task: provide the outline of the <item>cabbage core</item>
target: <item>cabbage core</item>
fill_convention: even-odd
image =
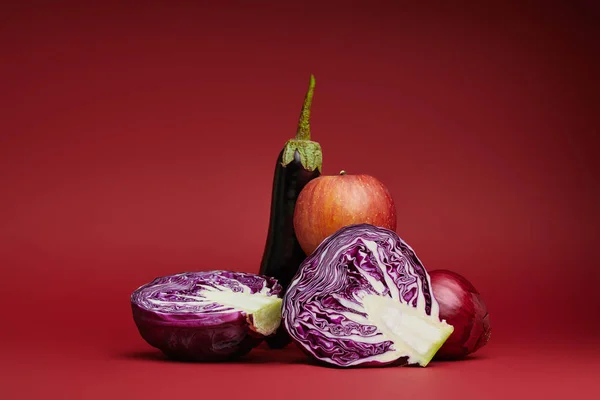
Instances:
[[[182,295],[180,296],[201,303],[209,302],[213,304],[218,304],[229,310],[233,309],[241,311],[248,316],[251,328],[258,333],[268,336],[274,333],[280,325],[281,315],[282,299],[275,296],[270,296],[262,294],[254,294],[234,292],[212,291],[203,291],[202,297],[198,296]]]
[[[412,248],[393,231],[368,224],[345,226],[323,241],[311,255],[301,264],[284,297],[283,312],[283,323],[291,338],[308,353],[323,362],[343,367],[391,364],[416,364],[426,366],[454,329],[439,318],[439,305],[432,292],[429,275]]]
[[[408,363],[426,366],[453,331],[453,327],[445,322],[420,312],[413,307],[408,306],[391,298],[377,295],[365,295],[362,300],[368,318],[378,329],[382,334],[384,339],[392,342],[394,351],[389,356],[392,360],[408,355]]]
[[[266,337],[274,333],[280,325],[281,319],[282,300],[279,295],[282,289],[275,279],[250,273],[219,270],[211,271],[188,272],[157,278],[134,291],[131,296],[131,303],[134,320],[142,337],[151,345],[161,350],[170,358],[181,360],[210,361],[232,359],[246,354]]]

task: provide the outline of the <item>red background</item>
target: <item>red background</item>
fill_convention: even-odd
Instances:
[[[597,310],[599,216],[598,161],[598,64],[592,55],[599,51],[593,25],[598,18],[588,2],[538,5],[429,3],[418,7],[407,2],[249,2],[213,2],[212,6],[173,1],[35,5],[3,6],[0,12],[0,249],[2,317],[0,371],[0,397],[8,399],[47,396],[93,399],[107,396],[178,395],[229,398],[265,398],[264,391],[294,397],[466,395],[477,399],[516,395],[557,396],[582,392],[595,386],[599,358]],[[304,356],[292,349],[272,355],[260,349],[237,363],[212,365],[167,363],[140,338],[131,319],[128,296],[135,288],[157,276],[193,269],[225,269],[257,271],[266,235],[274,161],[285,141],[293,135],[310,72],[317,80],[313,111],[313,139],[322,143],[325,173],[368,173],[387,184],[398,207],[398,233],[413,246],[428,269],[449,268],[464,274],[483,294],[492,316],[493,340],[473,358],[459,363],[433,363],[426,369],[333,370],[308,364]]]

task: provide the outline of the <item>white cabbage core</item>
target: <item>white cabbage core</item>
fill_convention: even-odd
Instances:
[[[202,296],[182,295],[178,296],[202,302],[210,302],[215,303],[241,311],[251,317],[251,327],[257,332],[265,336],[269,336],[275,332],[279,326],[281,321],[282,298],[260,294],[255,294],[227,291],[210,291],[206,290],[199,293]]]
[[[426,366],[453,331],[453,327],[445,322],[421,312],[417,309],[400,302],[390,297],[375,295],[365,295],[362,300],[369,320],[378,327],[380,331],[386,339],[394,343],[394,352],[398,354],[402,353],[409,356],[408,362]]]

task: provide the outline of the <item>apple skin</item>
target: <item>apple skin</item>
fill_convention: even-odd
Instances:
[[[397,215],[394,201],[387,187],[380,181],[373,176],[361,174],[351,175],[343,171],[338,175],[323,175],[310,181],[301,191],[296,202],[293,221],[296,237],[305,254],[310,255],[323,240],[345,226],[355,224],[366,223],[396,231]]]

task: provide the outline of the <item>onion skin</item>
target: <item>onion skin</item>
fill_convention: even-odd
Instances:
[[[440,318],[454,327],[454,331],[433,358],[439,360],[454,360],[461,359],[475,352],[488,343],[491,333],[490,316],[481,295],[469,280],[455,272],[447,270],[435,270],[429,272],[433,294],[439,304]]]

